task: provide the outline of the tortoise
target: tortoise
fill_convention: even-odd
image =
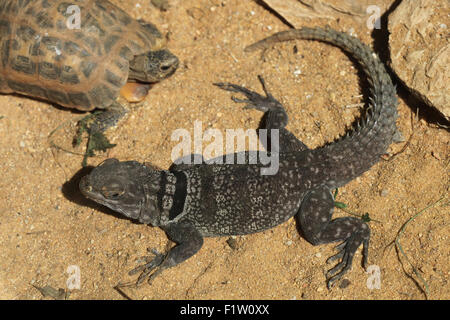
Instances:
[[[168,77],[174,73],[179,63],[178,58],[165,48],[165,40],[154,24],[131,18],[128,14],[107,0],[20,0],[0,0],[0,93],[16,93],[49,101],[65,107],[86,111],[90,111],[96,108],[111,112],[98,118],[104,123],[95,126],[96,130],[103,131],[108,127],[116,123],[119,117],[125,113],[123,108],[116,100],[121,90],[127,82],[148,83],[157,82]],[[142,93],[142,87],[138,85],[130,88]],[[127,100],[135,101],[141,99],[128,95]]]

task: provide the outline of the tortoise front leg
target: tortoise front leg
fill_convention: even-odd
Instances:
[[[120,118],[121,118],[128,112],[125,108],[117,102],[114,102],[108,109],[100,111],[96,111],[80,120],[78,124],[79,128],[74,141],[75,147],[81,143],[81,137],[84,132],[88,132],[88,140],[85,154],[81,165],[86,166],[88,157],[93,157],[96,150],[101,151],[105,151],[115,146],[115,144],[111,144],[104,134],[105,130],[116,125]]]

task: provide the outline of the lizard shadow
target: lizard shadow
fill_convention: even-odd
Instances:
[[[111,209],[85,197],[81,192],[79,188],[80,179],[84,176],[90,173],[94,166],[88,166],[82,168],[75,173],[73,177],[62,185],[62,192],[64,197],[71,202],[84,207],[88,207],[109,215],[125,220],[131,220],[116,212]]]
[[[387,71],[397,88],[397,94],[415,114],[417,111],[419,117],[425,119],[428,123],[432,123],[444,128],[449,126],[450,122],[436,109],[431,107],[423,107],[429,104],[417,95],[412,94],[408,87],[401,79],[391,67],[391,53],[389,41],[390,35],[388,25],[388,20],[391,13],[395,11],[402,1],[400,0],[395,0],[388,9],[380,18],[380,28],[374,28],[372,32],[373,44],[374,50],[378,55],[385,66]]]

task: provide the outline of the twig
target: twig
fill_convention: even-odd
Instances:
[[[407,225],[418,217],[424,212],[428,209],[436,205],[444,199],[445,197],[440,198],[440,199],[421,210],[412,217],[403,225],[398,234],[395,240],[396,247],[397,247],[400,252],[406,260],[411,266],[413,270],[413,271],[423,284],[425,288],[425,293],[427,297],[429,292],[429,288],[428,284],[425,280],[420,274],[417,270],[416,268],[408,258],[408,257],[403,250],[403,249],[399,241],[400,237],[403,233],[404,232]]]

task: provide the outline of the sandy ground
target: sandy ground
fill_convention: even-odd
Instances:
[[[151,285],[123,290],[134,299],[423,299],[425,286],[393,243],[403,225],[424,208],[444,197],[448,197],[424,211],[406,226],[400,240],[402,248],[428,286],[428,297],[434,299],[450,299],[448,202],[449,182],[449,133],[434,125],[426,114],[415,117],[415,109],[400,99],[398,125],[406,141],[391,147],[389,161],[381,161],[365,174],[339,190],[338,200],[349,205],[349,210],[360,214],[367,213],[379,222],[370,222],[372,233],[369,262],[381,270],[381,289],[369,289],[366,283],[369,276],[361,266],[361,249],[356,256],[352,269],[331,291],[326,288],[325,273],[330,267],[325,261],[333,252],[333,245],[312,246],[299,236],[294,218],[274,229],[258,234],[236,237],[232,249],[225,238],[206,239],[202,250],[186,262],[161,274]],[[115,129],[108,131],[108,137],[118,146],[107,153],[88,160],[90,165],[96,165],[108,157],[145,162],[164,168],[171,165],[171,150],[178,143],[171,140],[171,134],[178,127],[193,131],[194,121],[202,121],[203,129],[256,128],[261,116],[260,112],[244,110],[230,100],[230,94],[211,86],[213,82],[228,81],[260,90],[257,74],[263,75],[273,95],[285,105],[290,117],[289,129],[311,148],[317,147],[342,135],[358,114],[358,108],[345,108],[363,101],[356,67],[340,50],[325,44],[305,41],[281,44],[265,53],[244,54],[243,47],[275,32],[289,28],[277,16],[254,1],[222,0],[173,0],[167,13],[158,11],[147,1],[115,0],[117,4],[135,17],[153,21],[169,38],[169,48],[181,59],[181,66],[174,76],[154,86],[144,102],[132,106],[128,117]],[[81,154],[83,147],[72,149],[71,143],[79,113],[23,97],[0,95],[0,160],[2,177],[0,184],[0,299],[41,299],[43,295],[33,286],[66,288],[68,266],[78,266],[81,276],[81,289],[70,291],[70,299],[124,299],[113,287],[119,283],[135,279],[126,273],[136,265],[136,259],[146,254],[149,247],[165,250],[168,240],[160,229],[134,223],[84,199],[75,186],[80,174],[82,156],[52,148],[48,136],[56,127],[62,126],[52,138],[56,144]],[[352,30],[366,43],[373,42],[368,29],[349,20],[334,21],[304,21],[309,26],[329,24],[339,30]],[[336,216],[347,216],[345,212],[336,209]]]

